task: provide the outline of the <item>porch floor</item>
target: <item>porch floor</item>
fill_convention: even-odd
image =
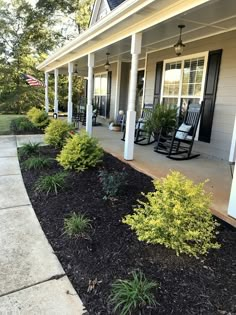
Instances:
[[[107,127],[98,126],[93,128],[93,136],[97,138],[104,149],[121,160],[129,164],[136,169],[154,178],[165,177],[170,170],[175,170],[179,171],[197,183],[209,179],[209,181],[205,187],[207,191],[212,192],[213,196],[213,201],[211,209],[212,213],[221,219],[236,227],[236,219],[233,218],[227,215],[228,202],[230,193],[231,184],[232,180],[229,165],[227,161],[216,160],[205,157],[201,155],[200,157],[192,160],[184,161],[176,161],[168,159],[164,156],[153,151],[154,144],[146,146],[135,145],[134,150],[134,161],[125,161],[123,157],[124,143],[121,139],[123,134],[120,132],[109,131]]]

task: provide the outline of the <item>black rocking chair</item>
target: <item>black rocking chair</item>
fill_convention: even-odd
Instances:
[[[197,129],[201,114],[203,109],[204,103],[198,104],[191,103],[189,101],[183,123],[176,129],[174,131],[163,134],[161,131],[157,140],[157,144],[155,148],[155,152],[166,154],[168,158],[175,160],[187,160],[192,159],[199,156],[201,154],[191,154]]]
[[[155,140],[152,134],[148,133],[145,129],[145,121],[152,115],[153,109],[153,104],[144,104],[142,111],[141,116],[136,123],[135,130],[135,134],[134,143],[140,145],[147,145],[151,144],[155,142]],[[124,129],[123,137],[122,139],[124,142],[125,138],[125,134],[126,130]]]

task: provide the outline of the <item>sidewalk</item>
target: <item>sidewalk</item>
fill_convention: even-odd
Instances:
[[[84,314],[85,312],[81,301],[71,284],[47,240],[43,232],[32,207],[24,186],[17,157],[17,148],[15,136],[0,136],[0,252],[0,314],[7,314],[34,315],[38,314],[53,315],[77,315]],[[24,142],[24,137],[18,139],[18,143]]]

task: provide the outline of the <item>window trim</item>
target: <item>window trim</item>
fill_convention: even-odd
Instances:
[[[179,85],[182,86],[183,73],[184,69],[184,60],[197,58],[202,57],[204,57],[203,79],[202,82],[200,99],[200,103],[203,99],[204,95],[204,90],[206,78],[207,66],[208,60],[208,56],[209,52],[207,51],[204,52],[177,57],[163,60],[163,71],[162,76],[161,95],[160,100],[162,104],[163,99],[165,72],[166,64],[168,63],[181,61],[181,76]],[[179,93],[178,96],[168,96],[168,98],[178,98],[178,102],[177,106],[180,106],[181,96],[181,89],[179,89]],[[192,98],[197,98],[195,97],[194,97]]]
[[[182,84],[184,65],[184,60],[197,58],[204,57],[203,79],[202,81],[201,90],[201,94],[199,97],[199,101],[202,102],[204,98],[205,86],[207,71],[207,70],[209,51],[204,51],[204,52],[177,57],[163,60],[163,66],[162,79],[161,90],[160,101],[162,104],[163,100],[164,84],[166,63],[175,62],[181,61],[181,72],[180,85],[182,88]],[[179,93],[177,97],[175,96],[167,96],[170,98],[178,98],[178,102],[177,106],[179,107],[181,104],[180,105],[181,99],[181,89],[179,89]],[[199,122],[196,133],[195,138],[195,140],[198,140],[199,136],[200,124],[200,119]],[[197,97],[193,97],[191,98],[195,98]]]

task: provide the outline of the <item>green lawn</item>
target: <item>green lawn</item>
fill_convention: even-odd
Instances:
[[[11,134],[10,128],[10,124],[12,120],[18,117],[22,116],[24,115],[8,115],[0,114],[0,135],[4,135]]]

